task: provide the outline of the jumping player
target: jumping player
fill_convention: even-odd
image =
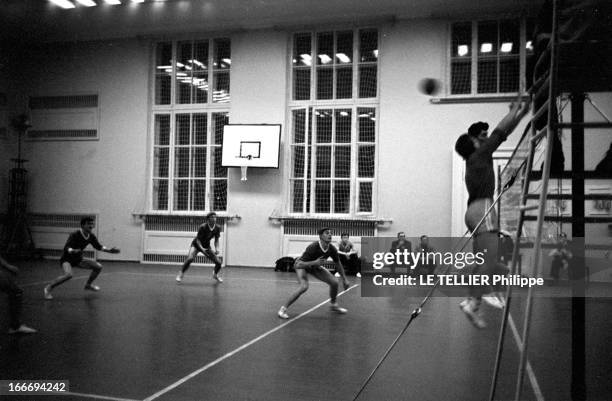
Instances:
[[[278,312],[278,316],[283,319],[288,319],[287,310],[300,296],[308,290],[309,285],[307,273],[311,274],[318,279],[328,284],[330,288],[330,296],[331,300],[330,307],[331,310],[338,313],[346,313],[347,309],[340,307],[337,303],[336,299],[338,292],[338,282],[328,270],[323,265],[327,259],[331,257],[336,264],[338,271],[342,277],[344,289],[348,289],[350,284],[346,277],[343,267],[338,255],[338,251],[335,246],[331,244],[332,236],[330,228],[322,228],[318,230],[319,240],[314,242],[309,245],[301,256],[295,261],[294,268],[297,275],[300,286],[297,290],[281,308]]]
[[[70,234],[68,239],[64,247],[60,262],[65,274],[58,277],[44,288],[44,297],[49,300],[53,299],[51,292],[54,288],[73,278],[72,268],[77,267],[91,270],[91,273],[83,289],[93,291],[99,291],[100,287],[92,283],[98,276],[102,269],[102,265],[93,260],[83,258],[83,251],[90,243],[96,250],[115,254],[121,251],[116,247],[108,248],[103,246],[92,232],[95,225],[93,217],[86,216],[82,218],[80,222],[81,228]]]
[[[216,213],[211,212],[206,215],[207,221],[199,227],[197,235],[192,242],[189,251],[188,256],[183,265],[181,270],[176,277],[176,281],[180,283],[182,281],[184,274],[189,268],[192,263],[199,252],[208,257],[213,261],[215,265],[214,268],[213,279],[221,283],[223,282],[222,278],[218,275],[221,268],[221,261],[218,255],[220,231],[220,227],[216,223]],[[214,252],[210,247],[210,242],[213,237],[214,239]]]
[[[488,124],[484,122],[478,122],[471,125],[467,133],[460,136],[456,141],[455,150],[466,162],[465,182],[469,196],[465,220],[467,227],[473,235],[474,252],[484,252],[485,256],[484,264],[475,268],[472,274],[493,274],[498,267],[498,257],[499,229],[495,212],[495,208],[491,208],[495,187],[495,178],[492,159],[493,153],[514,129],[529,110],[530,100],[523,101],[519,99],[511,105],[509,113],[502,119],[492,133],[488,137]],[[460,307],[474,325],[480,329],[487,325],[478,313],[483,295],[491,292],[491,288],[479,286],[470,288],[469,297],[461,303]],[[482,224],[477,226],[483,218]]]
[[[37,332],[36,330],[21,323],[20,319],[22,307],[23,291],[15,282],[15,278],[19,271],[17,267],[9,263],[0,256],[0,291],[4,292],[8,295],[9,307],[9,327],[8,334],[32,334]]]

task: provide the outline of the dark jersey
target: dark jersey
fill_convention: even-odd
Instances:
[[[321,247],[319,241],[315,241],[309,245],[299,259],[305,262],[309,262],[314,261],[322,257],[328,258],[331,257],[334,262],[339,263],[338,252],[336,248],[333,244],[330,244],[325,252]]]
[[[477,199],[493,199],[495,188],[495,178],[492,154],[506,138],[506,134],[499,130],[494,130],[492,134],[472,153],[466,161],[466,165],[465,180],[468,193],[469,194],[468,205]]]
[[[200,226],[196,237],[192,242],[193,246],[197,248],[197,244],[196,240],[199,240],[201,244],[204,249],[210,249],[210,242],[212,238],[219,239],[220,235],[220,227],[216,223],[212,229],[205,223]]]
[[[353,244],[349,241],[348,241],[345,243],[341,241],[338,245],[338,249],[339,251],[347,253],[353,250]]]
[[[64,247],[62,255],[60,261],[62,263],[67,261],[74,265],[75,265],[81,262],[83,258],[82,252],[76,253],[68,253],[68,248],[84,250],[90,243],[96,250],[101,250],[102,246],[99,242],[94,234],[89,234],[87,238],[83,235],[82,230],[77,230],[69,235],[69,237]]]

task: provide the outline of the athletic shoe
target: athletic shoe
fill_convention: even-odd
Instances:
[[[8,330],[8,334],[33,334],[38,332],[34,329],[23,324],[16,329],[10,329]]]
[[[359,273],[356,273],[356,277],[359,278],[361,278],[361,273],[357,272]]]
[[[181,282],[182,282],[183,277],[183,273],[179,273],[176,277],[176,281],[180,283]]]
[[[217,274],[213,274],[213,279],[219,282],[220,283],[224,282],[223,281],[223,279],[219,276]]]
[[[282,306],[279,310],[277,314],[278,316],[279,317],[283,319],[289,319],[289,315],[287,313],[287,308],[284,306]]]
[[[335,277],[340,277],[340,273],[338,272],[336,272],[335,275]]]
[[[88,285],[87,285],[83,288],[86,290],[93,291],[98,292],[96,291],[100,291],[100,287],[92,284]]]
[[[44,289],[44,298],[48,300],[52,300],[53,298],[52,294],[51,293],[51,288],[49,286],[45,286]]]
[[[337,313],[343,314],[347,313],[347,309],[340,307],[337,303],[333,303],[331,304],[330,305],[330,310]]]
[[[479,305],[480,301],[473,299],[475,298],[470,298],[465,300],[460,303],[460,308],[466,315],[472,324],[477,328],[481,329],[486,327],[485,321],[480,317],[478,313]]]
[[[459,304],[460,308],[462,308],[474,299],[471,297],[469,297],[465,299]],[[480,307],[481,302],[479,301],[475,301],[474,304],[474,311],[478,311]]]
[[[484,301],[491,306],[498,309],[502,309],[505,307],[505,303],[501,297],[497,294],[493,293],[482,297],[483,302]]]

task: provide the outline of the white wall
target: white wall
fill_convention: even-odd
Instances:
[[[232,107],[230,115],[230,123],[254,124],[266,123],[271,124],[282,124],[281,137],[281,160],[279,169],[260,169],[250,168],[247,172],[247,181],[240,181],[240,168],[229,168],[228,205],[228,213],[241,215],[242,219],[236,223],[230,223],[228,227],[228,240],[227,261],[228,265],[251,266],[274,266],[274,262],[280,255],[280,230],[267,219],[273,211],[281,209],[282,205],[283,149],[288,133],[285,125],[286,103],[287,49],[288,33],[274,31],[253,31],[232,36],[232,60],[231,85]]]
[[[104,244],[122,246],[120,259],[139,260],[141,252],[141,225],[132,216],[132,212],[143,212],[149,178],[147,160],[148,151],[149,45],[146,41],[126,40],[47,46],[34,52],[20,71],[20,92],[29,95],[41,95],[98,93],[100,104],[99,141],[26,142],[25,157],[30,159],[31,185],[30,210],[36,212],[99,212],[99,235]],[[494,127],[507,111],[507,103],[432,104],[428,97],[418,92],[418,82],[425,77],[434,77],[446,82],[448,34],[446,22],[441,20],[403,20],[380,27],[380,100],[379,119],[377,216],[391,218],[395,222],[379,234],[394,236],[397,231],[406,231],[409,236],[451,236],[451,223],[462,211],[453,214],[452,186],[462,177],[453,173],[453,149],[455,140],[473,121],[486,120]],[[232,59],[230,123],[282,123],[281,169],[275,170],[248,169],[248,181],[240,182],[240,169],[229,169],[228,214],[239,214],[242,219],[228,224],[226,262],[232,266],[271,266],[280,255],[280,229],[267,219],[276,210],[283,210],[285,191],[283,159],[288,150],[285,144],[289,134],[286,124],[289,33],[273,29],[232,33]],[[513,148],[523,129],[523,123],[502,147]]]
[[[141,224],[132,217],[132,212],[142,212],[145,207],[148,179],[147,157],[149,144],[147,140],[149,51],[147,42],[134,40],[53,46],[31,54],[29,64],[35,68],[24,70],[21,79],[24,94],[35,96],[98,93],[100,114],[99,141],[52,141],[26,142],[26,157],[31,160],[31,211],[49,213],[94,212],[99,214],[99,237],[104,244],[121,246],[123,251],[116,257],[125,260],[139,260],[141,252]],[[281,123],[285,134],[287,33],[275,31],[256,31],[232,36],[232,96],[231,123]],[[281,209],[282,169],[249,169],[247,182],[240,182],[240,169],[229,169],[228,213],[240,215],[241,220],[228,224],[226,261],[228,265],[273,266],[280,250],[280,230],[267,219],[274,209]]]
[[[378,191],[379,215],[393,219],[393,224],[380,234],[393,236],[399,231],[405,231],[408,236],[447,236],[451,235],[452,190],[453,180],[462,180],[461,174],[453,178],[452,163],[454,144],[458,136],[466,131],[470,124],[477,121],[488,121],[492,129],[508,110],[506,103],[432,104],[429,98],[418,91],[419,81],[427,76],[445,81],[448,41],[447,24],[443,20],[412,20],[399,22],[382,30],[382,39],[380,67],[380,106]],[[510,148],[514,147],[524,128],[523,123],[501,148]],[[447,89],[437,95],[442,97]]]
[[[148,91],[148,47],[146,43],[133,40],[69,44],[62,46],[49,46],[36,52],[23,72],[22,81],[25,93],[33,96],[98,93],[99,98],[100,121],[97,141],[47,141],[27,142],[25,148],[29,164],[31,182],[30,211],[50,213],[94,212],[99,214],[98,228],[99,238],[103,244],[120,246],[123,252],[115,258],[138,260],[140,252],[140,224],[132,218],[132,213],[142,207],[148,175],[146,160],[147,151]],[[104,258],[114,257],[103,253]]]
[[[378,193],[379,213],[383,216],[392,218],[394,222],[387,235],[393,235],[398,231],[405,231],[409,237],[426,233],[432,236],[448,234],[450,217],[450,155],[448,148],[450,137],[443,123],[451,124],[444,115],[440,115],[440,108],[430,104],[428,97],[417,92],[418,82],[425,77],[441,78],[443,74],[445,30],[441,22],[419,20],[402,22],[385,28],[382,33],[380,68],[380,103]],[[439,216],[439,220],[432,217]]]

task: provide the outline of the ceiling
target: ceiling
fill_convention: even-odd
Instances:
[[[267,28],[283,28],[324,24],[334,22],[359,23],[386,19],[440,18],[465,18],[502,15],[507,13],[524,12],[532,13],[542,1],[526,0],[148,0],[141,4],[133,4],[126,0],[124,5],[112,6],[104,4],[89,8],[81,6],[66,10],[52,4],[47,0],[3,0],[0,12],[0,34],[4,43],[33,43],[82,40],[90,40],[153,35],[169,35],[181,32],[199,32]]]

